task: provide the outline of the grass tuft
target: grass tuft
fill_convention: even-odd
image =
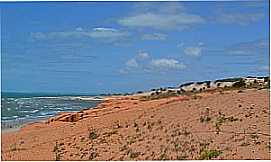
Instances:
[[[200,156],[199,159],[200,160],[209,160],[213,158],[217,158],[218,156],[222,154],[222,151],[218,150],[210,150],[206,149],[202,151]]]
[[[97,138],[98,136],[95,129],[91,128],[93,129],[89,129],[89,139],[93,140]]]

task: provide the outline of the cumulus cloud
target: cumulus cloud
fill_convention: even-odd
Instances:
[[[92,31],[88,33],[85,33],[89,36],[93,38],[116,38],[125,37],[129,35],[129,33],[127,32],[123,32],[116,29],[108,28],[94,28],[93,31]]]
[[[137,54],[137,58],[141,60],[144,60],[149,58],[150,57],[148,53],[146,52],[140,52]]]
[[[130,16],[124,17],[118,20],[118,24],[129,27],[133,27],[138,28],[138,27],[145,28],[149,28],[166,30],[173,29],[183,29],[188,27],[192,25],[204,23],[205,21],[202,17],[198,15],[185,12],[184,6],[179,3],[175,2],[175,3],[168,2],[158,3],[149,3],[145,2],[147,3],[139,3],[137,6],[138,11],[134,14]]]
[[[189,46],[185,47],[183,43],[178,44],[177,47],[182,48],[183,48],[183,52],[187,55],[190,56],[197,57],[201,56],[204,44],[203,42],[199,42],[197,46]]]
[[[184,53],[187,55],[196,57],[200,56],[202,51],[202,47],[185,47],[184,49]]]
[[[158,33],[155,33],[151,34],[146,34],[142,35],[142,40],[166,40],[167,36],[166,34]]]
[[[184,47],[184,43],[180,43],[178,44],[177,45],[178,48],[183,48]]]
[[[181,64],[178,60],[172,59],[162,58],[160,59],[155,59],[150,62],[150,65],[156,68],[165,69],[183,69],[187,67],[182,63]]]
[[[230,46],[223,50],[229,54],[236,55],[243,55],[258,54],[268,54],[269,42],[267,39],[258,39],[258,40],[243,42],[237,43]]]
[[[76,31],[72,31],[54,32],[39,32],[31,33],[31,38],[33,38],[35,40],[43,40],[58,39],[63,38],[61,39],[68,38],[81,38],[85,37],[88,38],[101,39],[116,40],[121,38],[126,37],[130,35],[130,33],[111,28],[93,28],[93,29],[89,31],[85,31],[80,27],[79,27],[74,30]]]
[[[149,72],[147,73],[154,72],[161,72],[165,70],[181,70],[186,68],[186,65],[185,65],[177,60],[176,59],[166,58],[151,59],[150,57],[152,57],[147,52],[143,52],[141,51],[132,58],[127,61],[124,68],[119,70],[120,73],[123,74],[127,74],[131,72]]]
[[[126,66],[132,68],[137,68],[139,66],[136,60],[136,59],[133,58],[131,59],[126,62]]]
[[[139,68],[140,66],[140,64],[141,66],[143,62],[150,57],[148,53],[146,52],[140,51],[136,56],[128,60],[125,64],[127,68],[132,69]]]
[[[265,17],[263,13],[223,13],[217,17],[217,21],[226,24],[233,24],[246,25],[257,22]]]
[[[178,2],[172,2],[174,1],[168,2],[156,2],[158,1],[150,2],[144,2],[140,1],[142,2],[138,2],[133,6],[135,11],[139,13],[146,12],[163,13],[167,14],[172,13],[181,12],[185,11],[185,8],[182,3]]]
[[[177,14],[163,14],[149,13],[145,13],[143,14],[139,14],[134,16],[126,17],[122,19],[119,20],[118,23],[124,26],[133,27],[143,27],[159,29],[177,29],[177,28],[181,29],[185,28],[190,25],[202,23],[205,22],[203,18],[197,15],[183,13]]]
[[[94,31],[102,32],[106,31],[117,32],[118,30],[113,28],[109,28],[97,27],[98,28],[93,28]]]
[[[79,27],[78,27],[74,30],[79,31],[83,31],[83,28]]]

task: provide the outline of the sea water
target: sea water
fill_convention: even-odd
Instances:
[[[35,121],[42,120],[55,115],[60,112],[74,112],[79,111],[84,108],[90,108],[95,106],[102,101],[102,97],[96,97],[93,95],[65,95],[47,94],[13,93],[1,93],[1,128],[4,129],[16,127],[20,126],[26,123]]]

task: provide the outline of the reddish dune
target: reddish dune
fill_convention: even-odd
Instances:
[[[52,118],[45,122],[35,123],[27,125],[17,132],[7,133],[2,133],[2,146],[1,159],[4,160],[170,160],[193,159],[270,159],[270,126],[269,91],[265,89],[261,90],[254,90],[234,91],[212,92],[197,94],[198,97],[192,96],[187,96],[173,97],[155,100],[143,101],[135,97],[127,97],[111,98],[100,104],[95,109],[83,110],[77,113],[64,113]]]

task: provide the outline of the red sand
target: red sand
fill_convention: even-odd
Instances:
[[[52,118],[45,122],[30,124],[24,127],[19,132],[2,133],[2,146],[1,159],[4,160],[150,160],[203,159],[270,159],[270,126],[269,91],[265,89],[262,90],[246,90],[241,93],[235,91],[213,92],[197,94],[201,97],[186,96],[174,97],[163,99],[147,101],[141,101],[135,97],[126,97],[112,98],[98,105],[96,109],[90,110],[83,110],[77,113],[65,113]]]

